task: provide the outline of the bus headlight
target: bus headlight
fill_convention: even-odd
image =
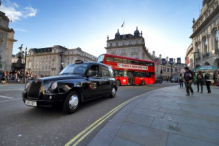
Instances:
[[[53,82],[51,86],[51,89],[54,90],[57,88],[57,82]]]

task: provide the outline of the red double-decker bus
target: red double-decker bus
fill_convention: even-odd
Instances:
[[[103,54],[98,57],[97,62],[107,64],[105,65],[111,66],[114,71],[115,77],[117,81],[118,85],[137,85],[154,84],[155,82],[155,70],[154,63],[153,61],[137,59],[128,57],[119,56],[107,54]]]

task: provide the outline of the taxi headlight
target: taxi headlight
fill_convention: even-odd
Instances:
[[[26,89],[30,86],[31,82],[29,82],[25,85],[25,89]]]
[[[57,82],[53,82],[55,83],[52,83],[51,88],[53,90],[55,90],[57,87]]]

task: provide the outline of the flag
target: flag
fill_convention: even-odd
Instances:
[[[188,66],[189,62],[189,57],[185,57],[185,64],[187,64]]]
[[[177,58],[177,64],[181,64],[181,58]]]
[[[155,64],[158,65],[159,65],[159,58],[155,58]]]
[[[124,24],[125,20],[121,26],[122,28],[124,25]]]
[[[173,58],[169,58],[169,64],[172,65],[173,65]]]
[[[164,58],[162,58],[162,65],[166,65],[166,59]]]

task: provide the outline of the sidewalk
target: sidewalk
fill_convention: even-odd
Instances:
[[[194,96],[185,96],[186,93],[185,88],[181,88],[178,86],[173,86],[160,89],[145,94],[122,109],[96,136],[90,143],[89,146],[146,146],[144,145],[151,146],[219,146],[219,87],[215,86],[211,86],[212,93],[208,94],[206,90],[206,86],[204,86],[204,93],[197,93],[196,86],[192,86],[195,92]]]

